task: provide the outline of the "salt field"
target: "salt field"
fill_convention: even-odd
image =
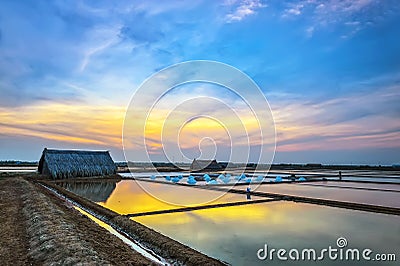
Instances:
[[[354,190],[324,186],[308,186],[296,184],[280,184],[278,185],[262,185],[256,188],[256,192],[275,193],[288,195],[309,197],[316,198],[334,200],[369,204],[400,208],[400,192],[384,191],[357,190],[355,194]]]
[[[400,245],[400,218],[396,216],[377,214],[291,202],[270,202],[243,206],[219,208],[187,212],[138,217],[133,219],[206,254],[223,260],[233,265],[262,265],[271,264],[271,261],[265,261],[257,259],[257,251],[267,243],[272,248],[310,248],[321,249],[326,248],[330,245],[334,247],[338,237],[345,237],[351,247],[364,248],[369,248],[377,252],[397,252]],[[333,261],[325,260],[323,265],[355,265],[353,261]],[[296,261],[294,265],[309,265],[313,262]],[[283,265],[287,262],[274,259],[273,265]],[[396,263],[387,262],[387,265],[396,265]]]
[[[9,172],[10,173],[21,173],[28,172],[30,173],[38,171],[36,166],[30,167],[31,166],[21,167],[7,167],[1,166],[0,169],[0,174],[1,172],[5,173]]]
[[[340,182],[330,181],[328,182],[321,182],[305,183],[301,183],[301,185],[318,186],[335,187],[353,189],[366,189],[386,191],[399,191],[400,193],[400,184],[382,183],[372,183],[350,182]]]
[[[272,173],[265,175],[259,173],[240,175],[230,174],[206,174],[173,172],[137,174],[133,180],[131,174],[121,174],[126,178],[119,181],[102,180],[92,181],[70,181],[57,184],[72,192],[127,217],[207,255],[233,265],[264,265],[271,261],[260,260],[256,253],[267,244],[271,248],[292,248],[303,249],[312,248],[318,251],[331,246],[335,247],[338,238],[345,238],[349,248],[370,249],[375,253],[384,253],[397,254],[400,243],[400,219],[398,213],[400,206],[400,184],[388,182],[339,181],[337,177],[323,180],[311,172],[296,172],[296,181],[290,182],[288,173]],[[284,195],[358,204],[365,204],[394,209],[396,214],[377,213],[372,209],[364,211],[338,206],[333,207],[315,204],[296,202]],[[354,265],[354,261],[334,260],[324,259],[324,265]],[[299,260],[294,265],[310,265],[309,261]],[[273,265],[284,265],[286,261],[274,260]],[[227,204],[243,202],[247,205],[231,206]],[[385,178],[399,180],[397,175]],[[374,263],[363,261],[363,264],[374,265]],[[397,265],[389,261],[384,265]],[[381,180],[381,177],[367,177]],[[315,177],[310,182],[306,181],[311,177]],[[188,205],[190,209],[180,209]],[[264,199],[269,202],[259,202]],[[205,208],[197,209],[200,205]],[[196,181],[190,185],[191,180]]]
[[[63,187],[70,191],[87,198],[109,209],[121,214],[128,214],[162,210],[176,209],[183,206],[194,206],[197,204],[210,204],[227,203],[244,201],[248,201],[246,195],[231,193],[212,191],[208,191],[201,189],[164,184],[145,182],[140,182],[133,180],[123,180],[119,182],[78,182],[58,183]],[[251,200],[261,199],[261,197],[252,196]],[[152,194],[147,193],[146,190],[152,192]]]
[[[339,180],[339,171],[328,170],[320,171],[322,170],[310,171],[291,170],[289,171],[272,171],[268,172],[262,171],[258,171],[250,173],[244,173],[240,171],[232,171],[228,173],[223,173],[224,178],[217,178],[222,174],[213,174],[217,184],[255,183],[266,182],[275,182],[277,177],[281,177],[283,182],[291,180],[291,176],[295,175],[297,180],[302,177],[307,179],[320,180],[324,179],[333,181],[335,180]],[[346,171],[342,171],[342,180],[347,181],[360,181],[386,183],[395,183],[400,184],[400,173],[396,171],[389,172],[379,171],[356,171],[348,170]],[[164,182],[170,181],[174,177],[182,177],[179,181],[181,183],[187,183],[188,179],[191,175],[195,177],[203,177],[204,174],[192,174],[185,172],[134,172],[130,173],[120,173],[121,176],[125,178],[143,178],[145,179],[150,178],[157,181]],[[195,185],[203,185],[207,182],[199,182]],[[167,180],[166,177],[170,177],[171,179]]]

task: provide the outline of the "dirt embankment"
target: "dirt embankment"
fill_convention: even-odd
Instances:
[[[172,264],[181,265],[225,265],[220,261],[210,257],[195,250],[149,228],[124,216],[103,207],[64,189],[49,181],[42,181],[43,184],[48,187],[56,190],[61,195],[74,201],[84,208],[89,210],[104,221],[112,225],[127,234],[132,238],[153,251],[167,260]]]
[[[9,178],[0,177],[0,261],[5,265],[29,265],[30,260],[28,254],[29,250],[29,246],[27,234],[26,235],[25,217],[22,212],[23,202],[21,195],[23,195],[24,190],[21,186],[15,185],[13,180]]]
[[[48,191],[21,178],[15,177],[0,177],[0,260],[3,265],[47,265],[51,264],[62,265],[88,264],[107,265],[148,265],[152,262],[134,251],[119,239],[84,216]]]

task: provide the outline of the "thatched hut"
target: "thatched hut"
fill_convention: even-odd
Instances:
[[[215,160],[198,160],[194,159],[190,167],[190,170],[193,171],[218,171],[222,170],[222,166],[218,164],[219,163]]]
[[[60,150],[46,149],[45,147],[40,160],[38,169],[39,173],[51,176],[54,179],[81,177],[101,176],[115,174],[117,169],[108,151],[94,151],[72,150]]]

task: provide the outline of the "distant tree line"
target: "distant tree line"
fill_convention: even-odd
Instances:
[[[327,165],[316,163],[298,164],[282,163],[280,164],[273,164],[269,166],[271,170],[311,170],[320,169],[343,170],[399,170],[400,164],[394,164],[390,166],[374,165]],[[173,168],[178,169],[180,165],[186,165],[183,163],[178,163],[175,165],[170,162],[128,162],[114,162],[119,167],[140,167]],[[27,161],[9,160],[0,161],[0,166],[37,166],[39,161]],[[225,169],[229,165],[230,168],[239,167],[244,167],[249,170],[256,169],[258,165],[255,163],[251,163],[243,164],[223,162],[217,162]],[[260,165],[261,169],[267,167],[270,165]]]
[[[23,161],[11,160],[8,160],[4,161],[0,161],[0,166],[36,166],[38,165],[38,161]]]
[[[399,170],[400,164],[394,164],[390,166],[386,165],[385,166],[379,165],[333,165],[316,163],[296,164],[285,163],[268,165],[268,164],[259,165],[256,163],[252,163],[242,164],[238,163],[218,162],[222,167],[223,169],[234,168],[245,168],[248,170],[256,169],[258,166],[260,170],[261,169],[269,168],[272,170],[314,170],[319,169],[342,170]],[[147,168],[145,167],[166,168],[178,168],[183,165],[187,166],[191,163],[178,163],[174,164],[170,162],[128,162],[116,162],[117,167],[127,167],[129,164],[129,167],[140,167]]]

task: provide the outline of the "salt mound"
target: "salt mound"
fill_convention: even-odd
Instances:
[[[215,180],[210,180],[212,181],[207,182],[207,184],[211,185],[215,184],[217,184],[219,183]]]
[[[231,178],[227,176],[221,179],[223,183],[224,182],[226,184],[230,182]]]
[[[305,181],[307,180],[303,177],[301,177],[297,180],[300,181]]]
[[[194,177],[190,175],[187,181],[188,184],[193,185],[197,183],[197,182],[194,178]]]
[[[208,174],[206,174],[203,176],[205,181],[208,182],[212,179],[211,178]]]
[[[246,175],[243,173],[239,176],[235,176],[235,179],[239,181],[245,179],[246,179]]]
[[[170,176],[166,176],[165,178],[167,181],[171,181],[171,177]]]
[[[282,182],[282,177],[281,176],[277,176],[275,179],[275,182]]]
[[[263,176],[259,175],[256,179],[257,182],[262,182],[264,178]]]
[[[180,178],[178,177],[174,177],[170,180],[175,183],[176,183],[180,181]]]
[[[156,178],[156,176],[155,175],[151,175],[150,179],[153,180],[157,179]]]

